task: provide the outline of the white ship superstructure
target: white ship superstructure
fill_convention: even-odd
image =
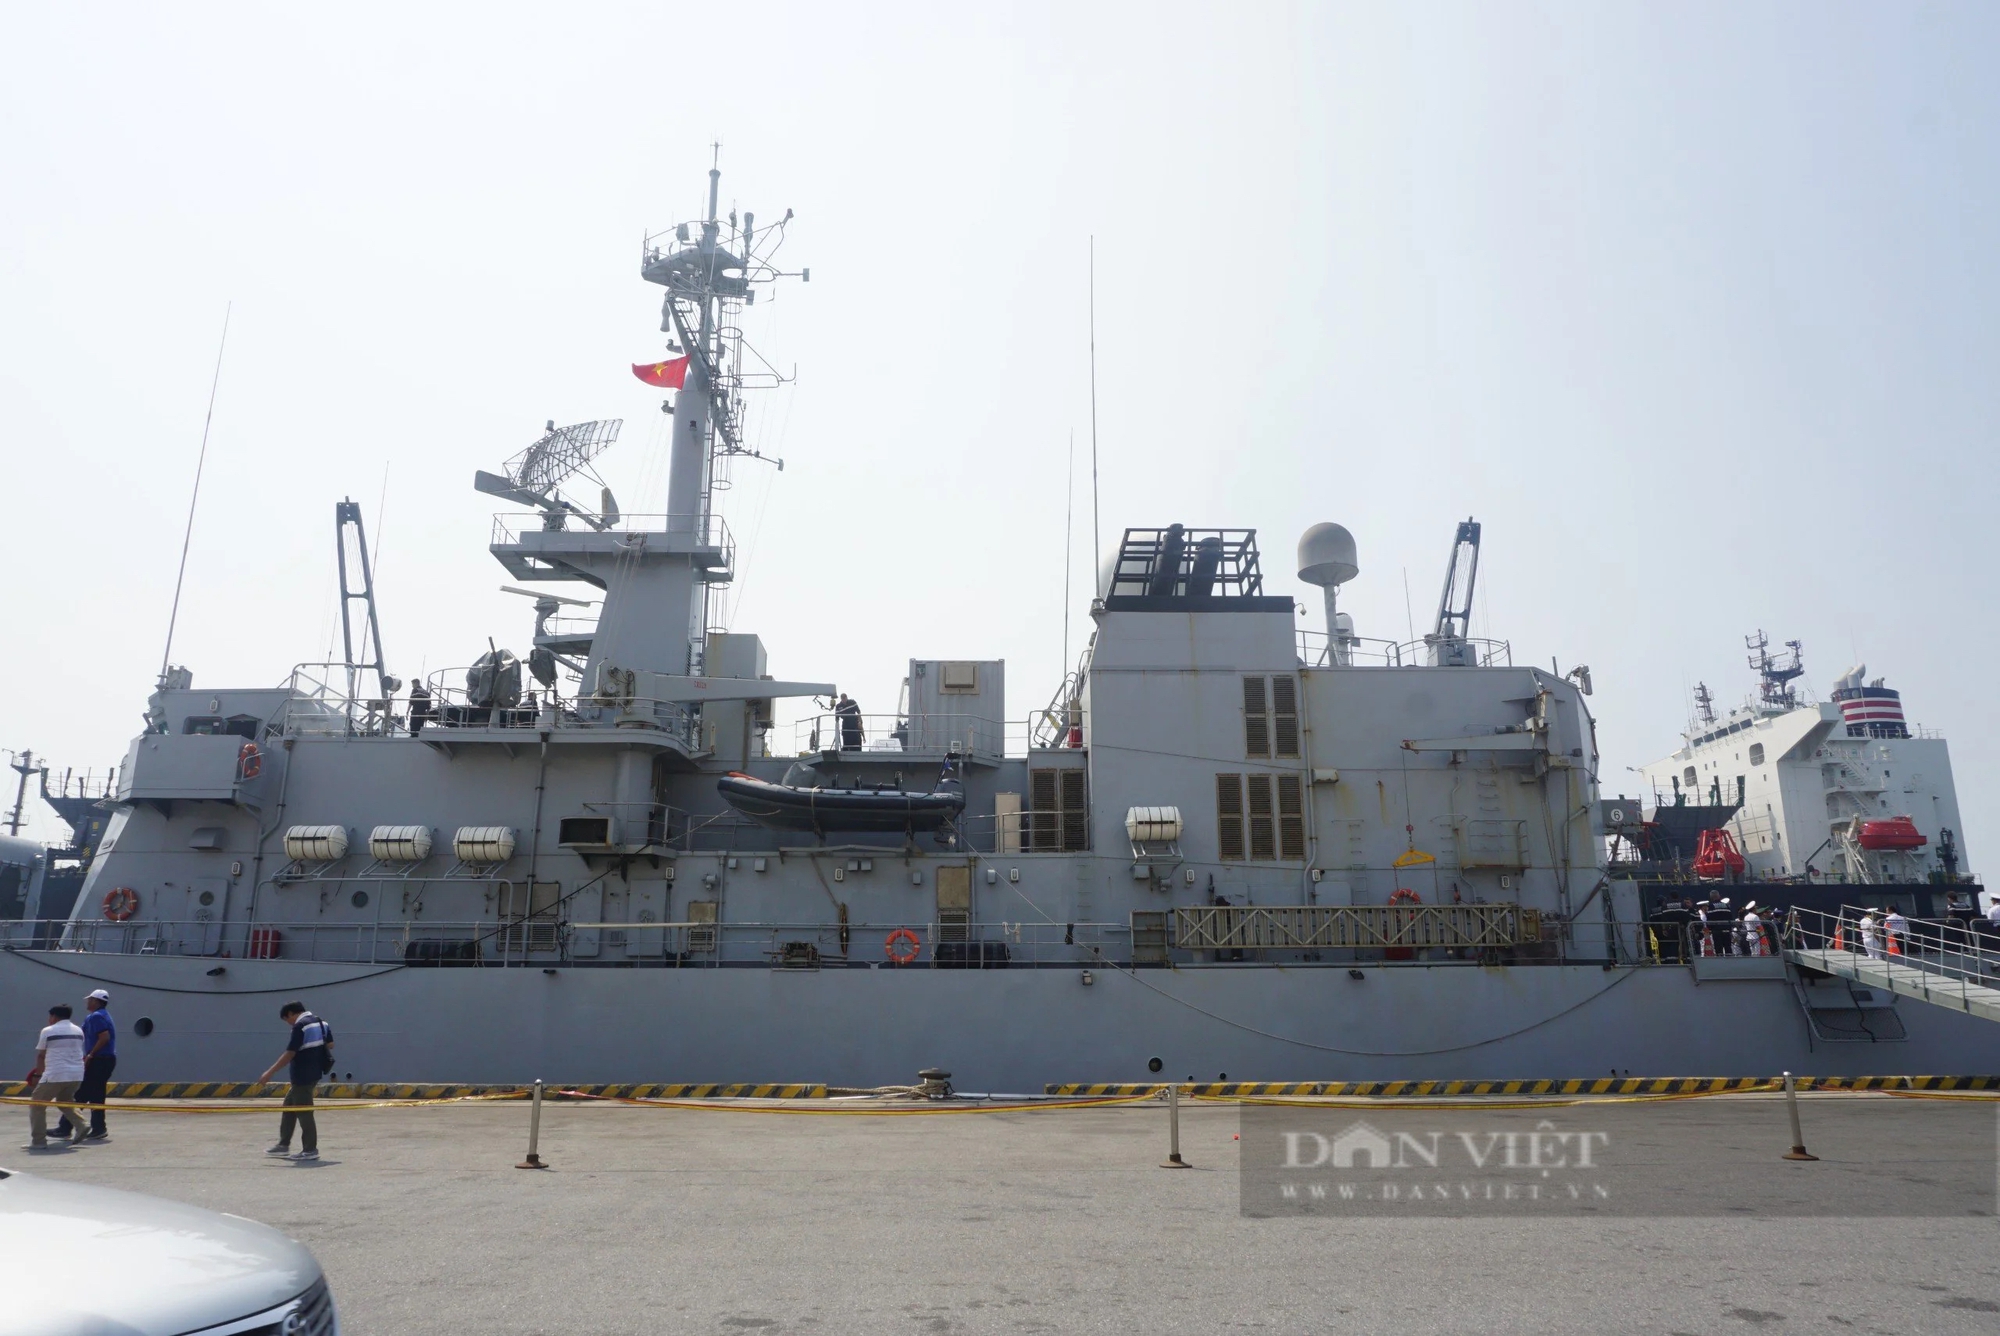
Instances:
[[[1697,689],[1697,716],[1679,750],[1641,768],[1658,802],[1672,802],[1680,794],[1690,803],[1740,804],[1728,826],[1753,878],[1804,878],[1853,883],[1908,883],[1955,879],[1969,868],[1946,740],[1940,733],[1909,726],[1899,694],[1880,677],[1865,682],[1867,666],[1859,664],[1840,678],[1826,701],[1804,698],[1794,684],[1802,674],[1798,642],[1772,656],[1761,633],[1748,640],[1762,686],[1758,698],[1718,716],[1706,687]]]

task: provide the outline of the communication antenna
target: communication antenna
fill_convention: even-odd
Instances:
[[[1714,699],[1711,691],[1704,682],[1698,681],[1694,689],[1694,698],[1703,725],[1713,725],[1717,720],[1714,708]]]
[[[1803,674],[1801,641],[1793,640],[1784,642],[1786,650],[1778,655],[1770,654],[1768,636],[1761,629],[1744,639],[1749,652],[1749,665],[1759,673],[1761,699],[1767,705],[1788,710],[1796,706],[1797,699],[1791,683]]]
[[[617,509],[609,491],[589,468],[590,462],[617,441],[623,419],[592,421],[559,428],[550,419],[541,438],[504,465],[504,476],[478,471],[473,484],[478,491],[535,507],[559,521],[570,514],[601,531],[617,521]],[[589,512],[564,499],[557,490],[561,483],[582,472],[603,487],[603,503],[600,513]]]
[[[1095,364],[1094,242],[1094,234],[1091,234],[1089,250],[1089,365],[1090,387],[1092,506],[1093,516],[1093,560],[1100,563],[1103,558],[1099,509],[1097,406]],[[1102,597],[1107,591],[1099,587],[1093,596]]]
[[[171,648],[177,622],[178,606],[181,595],[200,485],[205,465],[206,448],[208,443],[230,317],[233,307],[233,301],[226,305],[225,316],[204,424],[195,476],[184,534],[183,548],[180,559],[165,646],[158,682],[164,690],[171,657]]]

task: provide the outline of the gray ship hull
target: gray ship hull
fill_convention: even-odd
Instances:
[[[1415,965],[1367,968],[1356,981],[1345,966],[1230,966],[1135,970],[1047,968],[1010,970],[669,968],[431,968],[230,959],[219,976],[210,961],[16,950],[0,956],[0,1006],[18,1018],[99,985],[110,988],[121,1027],[118,1079],[198,1081],[254,1078],[284,1043],[277,1006],[297,995],[336,1026],[342,1078],[389,1082],[821,1082],[849,1087],[910,1083],[921,1067],[944,1066],[962,1091],[1037,1092],[1048,1082],[1153,1080],[1147,1060],[1161,1058],[1164,1078],[1211,1080],[1519,1079],[1648,1076],[2000,1074],[2000,1027],[1908,1000],[1877,1009],[1877,1031],[1907,1036],[1896,1042],[1815,1042],[1793,984],[1783,977],[1697,981],[1687,967],[1543,966],[1487,969]]]

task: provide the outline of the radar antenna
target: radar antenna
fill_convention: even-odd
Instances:
[[[550,419],[541,438],[503,465],[505,476],[479,471],[475,475],[476,490],[541,509],[558,529],[565,516],[573,515],[595,529],[604,530],[617,522],[618,512],[607,488],[603,490],[602,513],[593,514],[564,499],[556,489],[572,476],[583,473],[603,489],[603,483],[590,468],[590,462],[615,442],[623,425],[621,419],[591,421],[560,428]]]

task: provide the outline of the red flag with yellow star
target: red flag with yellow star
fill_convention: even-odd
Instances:
[[[650,364],[634,364],[632,368],[634,375],[646,384],[660,388],[683,389],[690,357],[684,355],[678,358]]]

